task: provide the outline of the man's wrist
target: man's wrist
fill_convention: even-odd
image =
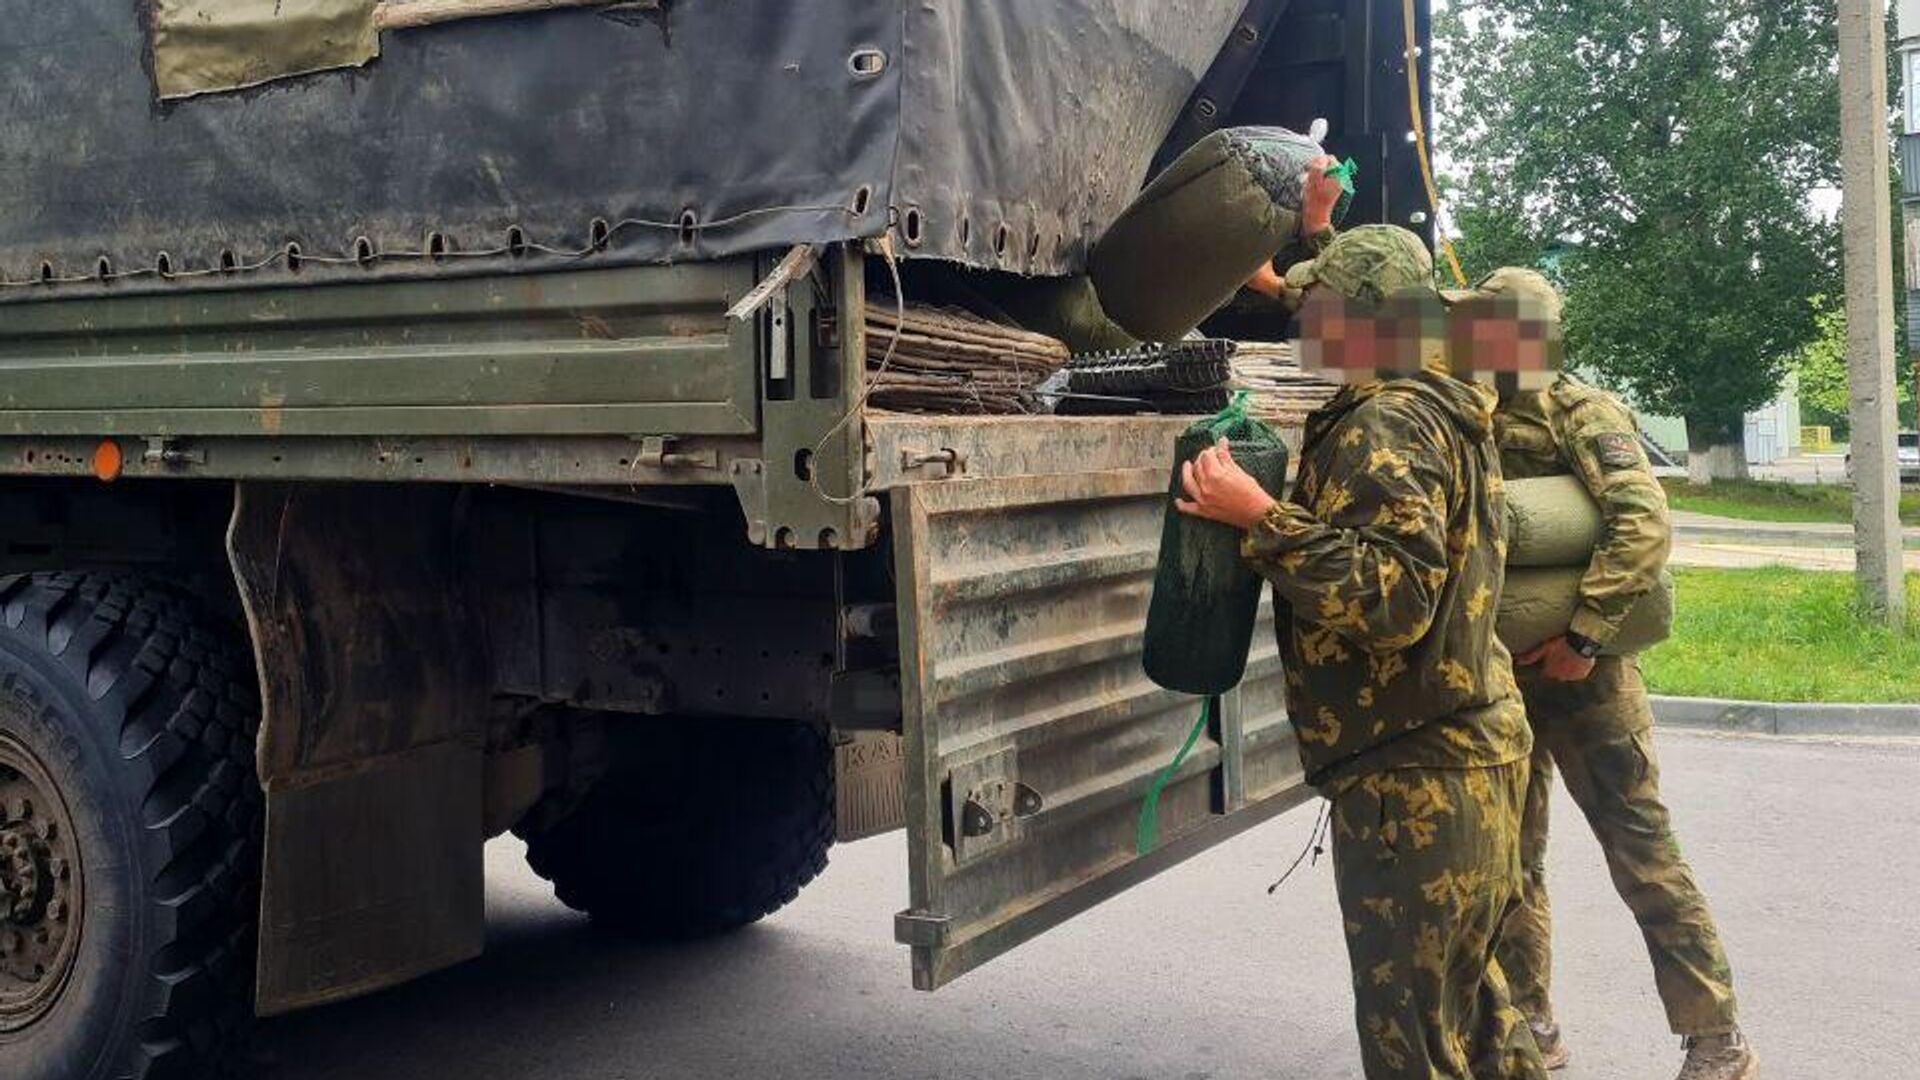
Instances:
[[[1570,629],[1564,637],[1570,650],[1585,659],[1591,660],[1595,659],[1601,654],[1603,647],[1602,643]]]
[[[1575,611],[1569,626],[1569,634],[1597,643],[1603,649],[1611,643],[1617,632],[1616,623],[1605,618],[1592,608],[1584,604]]]

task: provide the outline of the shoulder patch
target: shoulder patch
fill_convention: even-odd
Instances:
[[[1620,432],[1605,432],[1589,437],[1589,447],[1602,468],[1609,471],[1639,467],[1643,462],[1634,436]]]

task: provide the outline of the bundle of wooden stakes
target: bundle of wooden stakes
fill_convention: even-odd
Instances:
[[[1292,343],[1244,342],[1238,344],[1231,361],[1234,388],[1250,392],[1250,414],[1269,424],[1284,427],[1301,425],[1308,414],[1330,400],[1338,390],[1337,385],[1305,371],[1298,365],[1296,348]]]
[[[1065,344],[1053,338],[1005,326],[962,312],[908,304],[902,313],[882,298],[869,306],[865,332],[871,407],[893,411],[940,414],[1016,414],[1042,411],[1033,391],[1066,363],[1069,353]]]

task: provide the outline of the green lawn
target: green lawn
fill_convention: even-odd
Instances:
[[[1810,485],[1757,481],[1718,481],[1709,486],[1697,486],[1680,479],[1662,479],[1673,509],[1752,521],[1851,523],[1851,488],[1834,485]],[[1901,517],[1908,525],[1920,525],[1920,492],[1906,491],[1901,498]]]
[[[1647,681],[1654,693],[1781,702],[1920,702],[1920,573],[1907,577],[1908,634],[1864,626],[1853,616],[1854,580],[1851,574],[1812,572],[1781,568],[1738,570],[1675,568],[1678,590],[1674,637],[1641,657]]]

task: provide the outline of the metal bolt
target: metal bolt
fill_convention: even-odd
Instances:
[[[71,871],[68,861],[63,857],[53,857],[49,863],[49,869],[55,880],[64,881],[70,879]]]
[[[67,907],[64,900],[55,898],[48,903],[47,916],[54,921],[63,921],[67,914]]]

